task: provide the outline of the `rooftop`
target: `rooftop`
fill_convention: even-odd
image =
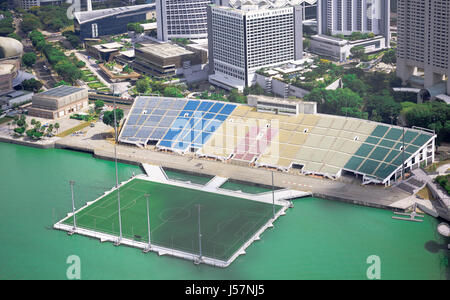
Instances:
[[[75,18],[80,24],[111,16],[123,13],[130,12],[146,8],[150,9],[154,9],[155,4],[146,4],[142,5],[128,6],[121,7],[104,9],[89,11],[79,11],[74,13]]]
[[[331,36],[327,35],[320,34],[312,36],[312,39],[329,42],[340,45],[344,45],[348,43],[348,41],[346,40]]]
[[[259,8],[278,8],[290,6],[295,6],[305,2],[311,4],[313,4],[317,2],[317,0],[249,0],[245,1],[237,0],[230,0],[229,5],[234,8],[240,9],[244,6],[255,6]]]
[[[62,85],[57,87],[38,94],[40,96],[52,97],[56,98],[63,97],[79,92],[85,90],[84,88],[69,86]]]
[[[183,55],[189,55],[194,53],[190,51],[189,51],[182,47],[174,44],[167,43],[164,43],[160,44],[151,44],[141,48],[136,49],[145,53],[146,53],[161,57],[162,58],[166,58],[175,57]]]
[[[140,24],[141,26],[144,30],[144,31],[153,30],[157,29],[157,23],[155,22],[153,23],[148,23]]]

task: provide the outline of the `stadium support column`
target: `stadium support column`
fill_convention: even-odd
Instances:
[[[300,6],[295,6],[293,7],[294,11],[293,15],[294,19],[294,60],[299,60],[303,58],[303,26],[302,19],[303,8]]]
[[[75,232],[76,228],[76,217],[75,212],[74,195],[74,187],[75,181],[70,180],[72,181],[68,182],[70,183],[71,191],[72,204],[72,208],[73,226],[73,231],[69,233],[73,234]]]
[[[149,205],[149,194],[145,194],[147,205],[147,214],[148,232],[148,246],[142,251],[145,253],[149,252],[151,249],[151,237],[150,222]]]

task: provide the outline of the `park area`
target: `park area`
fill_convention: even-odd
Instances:
[[[227,261],[273,217],[273,206],[266,203],[215,193],[138,179],[134,179],[119,188],[120,195],[122,228],[123,238],[148,243],[147,195],[148,195],[151,239],[150,244],[195,255],[200,254],[199,231],[199,223],[201,230],[201,246],[202,256],[223,261]],[[76,213],[76,221],[77,227],[103,233],[119,236],[118,197],[116,189]],[[73,225],[73,217],[69,217],[61,223],[68,225]],[[274,212],[278,212],[282,207],[277,205]]]

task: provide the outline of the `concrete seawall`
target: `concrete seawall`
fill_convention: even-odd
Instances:
[[[55,147],[55,143],[54,142],[46,144],[43,144],[35,142],[19,140],[12,138],[8,138],[0,137],[0,142],[15,144],[25,146],[42,149],[51,149]]]
[[[318,198],[322,198],[324,199],[337,201],[351,204],[369,207],[383,209],[385,209],[393,211],[405,211],[402,209],[398,208],[381,204],[374,203],[372,202],[368,202],[361,200],[353,200],[333,195],[320,193],[314,193],[313,192],[312,197]]]

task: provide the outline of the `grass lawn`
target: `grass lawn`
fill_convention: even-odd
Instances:
[[[93,73],[89,70],[83,70],[81,71],[83,76],[93,75]]]
[[[436,162],[424,168],[425,171],[428,172],[435,172],[437,168],[441,166],[446,164],[450,164],[450,160],[446,160],[442,161]]]
[[[89,82],[98,81],[98,78],[94,76],[83,76],[82,79],[84,81],[87,83]]]
[[[103,83],[99,82],[92,82],[88,83],[88,86],[93,89],[104,88],[106,87]]]
[[[9,123],[7,122],[11,122],[15,119],[8,117],[2,117],[4,118],[0,118],[0,124]]]
[[[60,133],[55,136],[59,137],[65,137],[70,135],[74,133],[87,127],[93,122],[95,122],[95,120],[87,122],[84,122],[72,128]]]
[[[427,186],[426,186],[418,192],[417,195],[423,199],[430,200],[435,200],[431,192]]]
[[[149,204],[151,231],[151,242],[156,245],[184,251],[195,255],[199,253],[198,226],[198,204],[201,208],[202,255],[226,261],[258,230],[272,217],[272,205],[250,200],[164,184],[139,179],[135,179],[120,188],[122,231],[124,237],[148,243],[147,216],[147,203],[145,194],[149,194]],[[80,227],[115,235],[119,234],[117,191],[114,191],[76,214],[77,224]],[[64,223],[73,225],[73,218],[68,218]],[[281,208],[277,206],[277,210]]]

